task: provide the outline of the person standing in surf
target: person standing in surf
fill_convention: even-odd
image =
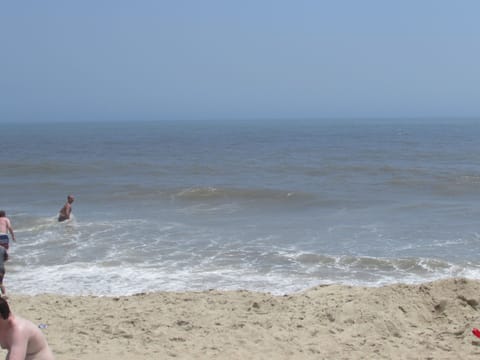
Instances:
[[[6,249],[8,250],[9,248],[9,234],[10,234],[13,241],[16,241],[14,232],[10,221],[8,217],[6,217],[6,213],[4,210],[0,210],[0,246],[2,246]]]
[[[60,222],[70,219],[72,208],[71,204],[74,202],[74,198],[73,195],[68,195],[67,200],[67,201],[61,209],[59,213],[58,220]]]

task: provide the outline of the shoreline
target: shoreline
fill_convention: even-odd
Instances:
[[[168,292],[145,293],[127,296],[77,296],[46,294],[34,295],[9,294],[9,303],[14,313],[30,320],[36,324],[47,324],[44,332],[57,360],[107,359],[112,358],[128,360],[169,358],[184,359],[363,359],[478,358],[480,354],[480,340],[471,334],[472,327],[480,327],[480,281],[461,278],[454,278],[415,285],[398,284],[379,287],[368,287],[337,285],[322,285],[297,293],[281,296],[243,290],[232,291]]]

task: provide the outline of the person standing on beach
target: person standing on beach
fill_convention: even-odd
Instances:
[[[8,350],[6,360],[54,360],[54,356],[41,330],[34,324],[30,321],[16,316],[12,313],[6,300],[0,297],[0,344],[1,348]]]
[[[67,201],[61,209],[59,213],[58,220],[60,222],[70,219],[70,217],[72,209],[71,205],[74,201],[74,199],[73,195],[68,195],[67,200]]]
[[[0,210],[0,246],[2,246],[6,249],[8,250],[9,248],[9,234],[8,236],[9,232],[11,236],[13,241],[16,241],[14,232],[11,223],[4,210]]]

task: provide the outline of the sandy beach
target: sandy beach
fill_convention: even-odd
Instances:
[[[44,332],[58,360],[105,359],[163,359],[167,358],[190,359],[472,359],[480,357],[480,340],[471,334],[472,327],[480,327],[479,307],[480,297],[480,282],[462,279],[451,279],[418,285],[396,285],[377,288],[352,287],[335,285],[321,286],[296,294],[281,296],[243,291],[223,292],[219,291],[141,294],[123,297],[75,297],[52,295],[29,296],[10,294],[9,302],[14,313],[27,318],[38,324],[47,324]]]

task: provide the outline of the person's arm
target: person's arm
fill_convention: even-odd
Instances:
[[[7,355],[6,360],[25,360],[26,357],[28,344],[28,340],[27,336],[21,336],[21,334],[16,334],[18,335],[14,335],[14,336],[11,347],[10,348]]]
[[[15,241],[16,241],[16,240],[13,229],[9,221],[7,223],[7,228],[10,233],[12,237],[12,240]]]
[[[66,209],[66,215],[67,219],[70,219],[70,217],[72,209],[69,203]]]

